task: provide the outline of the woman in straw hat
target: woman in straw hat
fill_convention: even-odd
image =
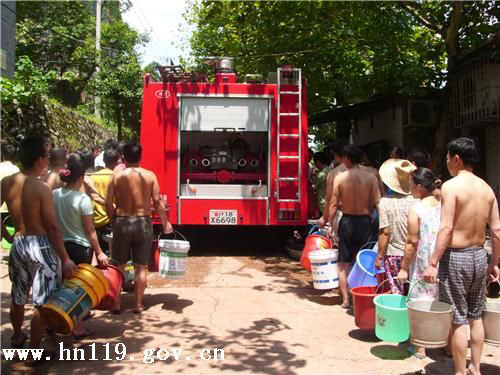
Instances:
[[[405,294],[405,285],[397,280],[397,276],[400,270],[403,258],[407,235],[407,230],[408,214],[410,207],[414,205],[416,201],[410,194],[410,175],[417,168],[407,160],[390,158],[380,166],[379,173],[384,184],[394,192],[394,196],[382,198],[379,204],[379,223],[378,254],[375,265],[378,268],[384,267],[385,273],[387,279],[392,293],[399,294]]]

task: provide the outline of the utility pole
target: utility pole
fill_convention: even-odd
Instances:
[[[101,49],[100,45],[101,31],[101,8],[102,0],[96,0],[96,74],[97,80],[99,79],[100,61],[100,55]],[[100,104],[101,102],[100,97],[98,92],[95,98],[95,116],[100,119]]]

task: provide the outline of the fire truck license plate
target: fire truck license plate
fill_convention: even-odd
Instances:
[[[209,224],[212,225],[235,225],[238,223],[237,218],[237,210],[210,210],[209,213]]]

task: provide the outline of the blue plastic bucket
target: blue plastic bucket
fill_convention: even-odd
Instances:
[[[410,333],[410,326],[406,301],[406,296],[385,294],[375,297],[373,301],[376,307],[375,328],[375,334],[380,340],[399,343],[408,340]]]
[[[366,249],[359,251],[356,257],[356,261],[348,277],[348,284],[350,288],[362,286],[376,286],[380,283],[377,280],[376,275],[384,272],[382,267],[379,271],[375,267],[375,261],[378,253],[375,246],[374,250],[370,249]]]

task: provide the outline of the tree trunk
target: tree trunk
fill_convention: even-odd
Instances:
[[[457,131],[453,125],[453,84],[456,71],[456,62],[458,54],[460,50],[458,37],[463,13],[463,2],[454,2],[448,26],[443,28],[441,32],[441,36],[445,42],[447,55],[447,83],[443,93],[443,97],[441,98],[442,108],[439,125],[435,134],[435,145],[433,153],[433,168],[436,175],[443,176],[449,176],[446,165],[447,143],[457,135]]]
[[[117,131],[118,129],[117,140],[120,141],[121,141],[122,137],[122,120],[120,111],[117,107],[115,110],[116,121],[117,123]]]

